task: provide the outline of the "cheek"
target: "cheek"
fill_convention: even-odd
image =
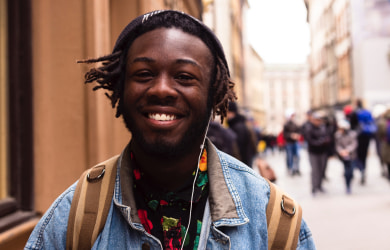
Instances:
[[[126,85],[128,84],[125,84],[123,92],[123,99],[125,104],[127,104],[132,98],[131,94],[132,92],[128,86]]]
[[[208,89],[200,89],[200,90],[196,92],[197,93],[191,92],[193,93],[188,95],[191,96],[192,102],[196,104],[196,107],[200,107],[204,108],[207,107],[209,100],[208,96],[209,94]]]
[[[126,102],[133,102],[137,99],[137,95],[138,97],[142,91],[142,89],[136,84],[129,82],[125,82],[123,94],[124,100]]]

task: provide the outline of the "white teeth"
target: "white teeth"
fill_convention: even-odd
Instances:
[[[171,121],[177,118],[175,117],[177,116],[165,114],[149,114],[149,118],[152,119],[160,121]]]

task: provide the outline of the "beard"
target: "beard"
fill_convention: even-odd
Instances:
[[[195,148],[199,148],[200,145],[195,145],[199,138],[205,136],[206,130],[209,123],[209,115],[212,108],[206,108],[210,112],[206,112],[201,119],[196,119],[196,122],[192,123],[190,127],[186,130],[182,137],[180,141],[175,143],[171,143],[164,139],[168,135],[165,135],[163,131],[158,137],[153,140],[153,142],[147,141],[143,135],[142,129],[138,127],[125,108],[122,111],[122,115],[124,122],[126,126],[132,134],[132,139],[136,141],[138,145],[140,145],[147,154],[161,156],[168,158],[174,158],[182,156],[190,152]]]

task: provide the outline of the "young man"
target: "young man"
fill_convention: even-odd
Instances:
[[[98,82],[98,87],[109,90],[113,107],[117,106],[117,116],[122,115],[126,125],[132,133],[131,140],[118,159],[114,192],[104,227],[92,244],[92,249],[219,249],[223,248],[240,249],[267,249],[267,228],[266,211],[270,190],[269,184],[241,162],[219,151],[206,138],[208,124],[215,114],[226,117],[228,102],[234,100],[233,84],[230,80],[228,68],[221,45],[209,29],[193,17],[177,11],[156,11],[136,18],[121,33],[111,55],[85,62],[104,62],[101,67],[91,69],[86,75],[86,82]],[[26,249],[65,249],[68,217],[75,190],[74,184],[59,197],[37,225],[26,245]],[[306,224],[302,220],[297,249],[314,249],[313,239]]]

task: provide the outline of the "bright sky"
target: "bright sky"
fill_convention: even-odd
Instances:
[[[304,0],[249,0],[250,9],[248,15],[248,37],[249,41],[262,58],[265,63],[305,63],[310,50],[310,42],[309,27],[306,21],[306,9],[304,4]]]

